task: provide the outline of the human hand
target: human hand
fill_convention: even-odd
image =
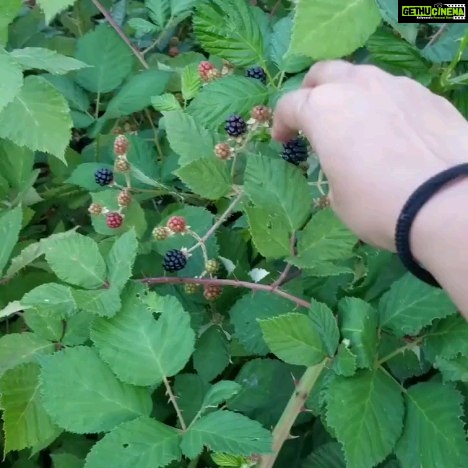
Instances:
[[[330,202],[337,215],[363,240],[376,246],[395,251],[394,236],[397,219],[406,200],[419,185],[440,171],[468,160],[468,124],[460,113],[445,99],[434,94],[417,82],[405,77],[395,77],[371,65],[353,65],[341,60],[316,63],[306,75],[301,89],[288,93],[279,102],[274,115],[273,138],[286,142],[300,130],[308,138],[319,157],[321,165],[330,183]],[[417,216],[411,236],[415,241],[415,256],[423,262],[431,260],[425,254],[432,250],[443,221],[441,217],[460,195],[454,188],[448,187],[433,197]],[[453,190],[453,197],[448,194]]]

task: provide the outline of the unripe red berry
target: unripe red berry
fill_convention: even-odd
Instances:
[[[127,160],[125,156],[117,156],[117,157],[114,163],[114,168],[115,172],[122,173],[128,173],[130,170],[130,164]]]
[[[156,240],[161,241],[167,239],[170,234],[170,232],[168,228],[164,227],[157,227],[153,229],[152,234],[153,238]]]
[[[178,233],[182,233],[186,231],[187,227],[185,218],[181,216],[172,216],[167,222],[166,224],[167,228],[173,232]]]
[[[217,299],[218,299],[222,292],[222,290],[221,286],[217,285],[205,285],[204,290],[204,296],[206,300],[213,301]]]
[[[216,145],[214,149],[214,152],[217,157],[222,160],[226,160],[230,158],[233,152],[232,149],[229,144],[225,142],[221,142]]]
[[[180,54],[179,48],[175,46],[171,46],[173,47],[170,47],[168,52],[169,56],[174,57],[175,57]]]
[[[206,73],[206,80],[204,81],[213,81],[217,79],[221,78],[222,74],[221,73],[218,69],[214,69],[209,71]]]
[[[272,113],[270,108],[266,106],[262,105],[258,105],[253,108],[251,112],[251,117],[257,121],[259,123],[265,123],[270,121]]]
[[[96,203],[92,203],[88,208],[88,212],[92,215],[99,215],[102,213],[103,209],[103,207],[99,204]]]
[[[214,259],[211,259],[206,262],[205,267],[206,272],[210,274],[215,274],[219,270],[219,266],[220,266],[218,261]]]
[[[109,228],[115,229],[120,227],[123,223],[123,216],[119,213],[115,212],[111,212],[106,215],[106,223]]]
[[[125,135],[119,134],[121,135],[117,135],[114,141],[114,154],[117,156],[121,156],[126,154],[128,150],[130,144],[128,139]]]
[[[201,61],[198,67],[198,72],[202,80],[207,81],[207,73],[215,69],[215,67],[211,62],[207,61]]]
[[[132,201],[132,197],[131,192],[127,189],[123,189],[123,190],[119,192],[117,199],[119,205],[122,206],[126,207],[130,205]]]

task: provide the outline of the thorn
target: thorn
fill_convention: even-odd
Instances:
[[[291,372],[291,376],[293,381],[294,386],[297,387],[299,385],[300,381],[300,378],[299,380],[295,378],[295,377]]]
[[[291,434],[289,434],[287,439],[290,440],[296,439],[300,437],[301,436],[294,436]]]

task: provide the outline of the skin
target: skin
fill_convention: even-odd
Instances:
[[[468,122],[449,101],[431,92],[416,81],[403,77],[395,77],[371,65],[355,65],[342,61],[324,61],[312,66],[305,78],[300,89],[287,94],[280,100],[274,114],[273,137],[283,143],[302,131],[317,153],[322,167],[329,181],[331,206],[344,223],[366,243],[395,252],[394,235],[398,216],[407,199],[418,186],[437,173],[460,163],[468,162]],[[447,186],[428,201],[417,215],[410,237],[413,254],[420,263],[431,272],[451,297],[464,317],[468,319],[468,289],[465,284],[468,277],[468,217],[465,212],[468,196],[468,179],[460,178]]]

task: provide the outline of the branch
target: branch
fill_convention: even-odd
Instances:
[[[271,285],[266,285],[244,281],[225,279],[221,279],[182,277],[156,277],[152,278],[143,278],[139,280],[147,285],[160,284],[188,284],[186,283],[205,285],[213,285],[226,286],[241,287],[255,291],[266,291],[275,294],[293,302],[298,306],[308,308],[312,307],[311,306],[310,302],[288,293]]]
[[[149,69],[150,68],[140,51],[135,48],[132,44],[130,40],[123,31],[120,27],[115,21],[110,14],[100,2],[99,0],[91,0],[96,7],[103,15],[109,23],[121,38],[131,50],[132,52],[140,62],[145,69]]]
[[[426,46],[426,47],[430,47],[432,45],[437,41],[447,28],[448,27],[448,23],[444,23],[439,29],[433,36],[430,40]]]
[[[283,271],[279,277],[271,286],[275,289],[281,286],[285,281],[292,267],[292,264],[288,263],[287,262],[286,266]],[[295,255],[295,233],[293,232],[290,238],[290,255],[293,256]]]
[[[187,426],[184,419],[181,411],[180,408],[177,403],[176,398],[173,392],[167,377],[163,377],[163,381],[166,389],[166,393],[176,412],[177,417],[182,430],[185,431],[187,430]]]
[[[290,431],[298,415],[303,411],[305,403],[317,380],[328,361],[328,358],[317,365],[307,368],[295,389],[273,432],[273,439],[272,454],[262,456],[259,464],[259,468],[273,468],[275,462],[285,441],[290,438]]]

